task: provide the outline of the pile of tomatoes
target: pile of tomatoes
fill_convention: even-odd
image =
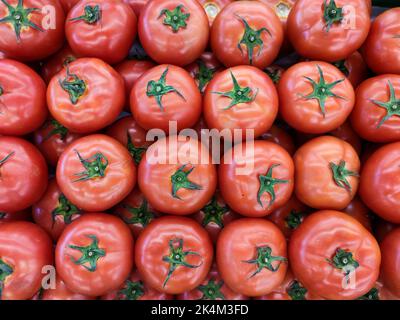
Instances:
[[[269,299],[400,299],[400,8],[388,9],[373,19],[371,0],[263,0],[257,1],[199,0],[2,0],[0,4],[0,299],[119,299],[185,299]],[[216,140],[225,147],[213,148],[205,129],[220,133]],[[225,149],[230,136],[236,139]],[[182,134],[193,131],[197,137]]]

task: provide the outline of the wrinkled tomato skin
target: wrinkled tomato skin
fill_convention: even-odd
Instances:
[[[208,43],[209,33],[209,24],[207,16],[200,4],[197,0],[160,0],[149,2],[143,9],[140,15],[138,25],[138,32],[141,43],[143,47],[150,57],[159,64],[170,64],[178,66],[185,66],[195,61],[205,50]],[[181,12],[191,14],[186,21],[186,27],[180,28],[175,33],[169,25],[163,23],[165,18],[161,11],[165,9],[172,11],[179,5],[183,5]]]
[[[400,195],[398,191],[400,184],[400,141],[383,146],[373,153],[366,162],[361,173],[360,189],[359,193],[363,201],[371,210],[382,218],[393,223],[400,223]]]
[[[70,301],[75,300],[96,300],[94,299],[96,298],[73,292],[69,289],[61,279],[57,278],[56,281],[55,288],[53,289],[47,289],[43,291],[41,298],[41,300],[66,300]]]
[[[124,0],[122,1],[129,5],[134,12],[137,18],[138,16],[139,18],[140,13],[150,0]]]
[[[381,259],[381,255],[378,243],[372,235],[355,219],[341,212],[329,210],[323,210],[309,215],[292,235],[289,245],[289,259],[293,273],[300,282],[311,292],[326,299],[341,300],[349,300],[358,298],[368,292],[373,286],[378,278]],[[354,269],[356,279],[352,279],[354,286],[343,286],[346,282],[343,270],[334,266],[332,262],[327,261],[326,259],[332,260],[338,249],[350,252],[354,260],[360,265]]]
[[[211,267],[213,255],[213,248],[212,243],[207,233],[198,223],[191,219],[183,217],[171,216],[165,216],[151,222],[149,226],[142,232],[136,242],[135,261],[138,271],[145,284],[160,292],[171,294],[180,294],[186,291],[192,290],[202,283],[206,277]],[[170,254],[169,242],[175,239],[183,239],[183,251],[188,251],[195,252],[199,255],[188,254],[185,260],[188,264],[199,266],[196,268],[190,268],[178,266],[164,286],[170,264],[162,259]]]
[[[272,125],[270,129],[268,131],[261,135],[261,139],[264,140],[276,143],[277,144],[284,148],[291,156],[295,153],[296,149],[293,139],[290,134],[286,132],[286,130],[276,125]]]
[[[48,171],[45,160],[37,148],[27,141],[19,138],[13,137],[0,136],[0,159],[3,159],[11,154],[11,155],[0,167],[0,212],[16,212],[27,208],[39,200],[44,193],[47,187]]]
[[[367,66],[361,54],[357,51],[356,51],[344,60],[344,64],[345,70],[341,70],[342,72],[345,71],[344,73],[349,80],[352,84],[355,89],[358,85],[368,77],[368,71]]]
[[[233,2],[235,0],[198,0],[198,1],[203,7],[205,12],[206,12],[209,22],[210,27],[211,27],[214,21],[217,16],[225,6]]]
[[[68,146],[61,156],[58,163],[56,175],[58,185],[65,196],[73,203],[84,211],[90,211],[94,212],[107,210],[117,204],[127,196],[132,190],[136,183],[136,168],[132,158],[127,149],[116,140],[105,135],[98,134],[91,135],[78,139]],[[99,153],[103,155],[108,162],[102,177],[94,177],[86,176],[87,180],[76,181],[81,178],[85,178],[85,175],[76,175],[86,171],[78,156],[77,151],[83,159],[88,159]],[[102,162],[103,166],[105,162],[103,158]]]
[[[28,208],[20,211],[9,213],[11,212],[0,212],[0,224],[5,223],[12,221],[30,221],[32,216],[31,213],[31,208]]]
[[[343,212],[346,213],[355,219],[363,225],[368,231],[372,232],[372,228],[370,216],[370,211],[368,208],[362,201],[359,197],[355,197],[346,208],[343,209]]]
[[[382,258],[382,272],[384,284],[393,294],[400,298],[400,228],[396,228],[387,235],[384,239],[381,244]]]
[[[46,87],[43,81],[37,73],[27,66],[14,60],[2,59],[0,63],[0,135],[7,135],[22,136],[35,130],[41,126],[45,120],[48,114],[46,104]]]
[[[389,222],[382,219],[378,219],[378,220],[374,225],[374,234],[378,242],[381,243],[386,236],[388,234],[393,230],[399,227],[400,225],[394,224]]]
[[[235,1],[225,7],[216,18],[211,29],[211,47],[218,60],[219,60],[227,67],[242,65],[253,65],[261,69],[266,67],[272,63],[277,56],[283,41],[284,32],[281,22],[271,7],[257,1]],[[239,17],[244,18],[249,25],[254,30],[258,30],[266,27],[268,31],[261,32],[260,38],[264,45],[261,51],[261,46],[256,46],[251,57],[249,55],[248,48],[245,44],[239,45],[245,33],[244,23]]]
[[[13,269],[13,273],[5,277],[1,298],[3,300],[25,300],[30,298],[40,289],[43,276],[42,268],[46,266],[51,266],[53,262],[52,243],[50,237],[39,227],[33,223],[22,221],[11,222],[0,224],[0,259]]]

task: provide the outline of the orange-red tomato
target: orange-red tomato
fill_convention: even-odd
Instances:
[[[260,138],[267,141],[273,142],[279,145],[285,149],[291,156],[295,153],[296,148],[292,137],[286,130],[276,125],[272,125],[270,129],[266,132],[262,134]]]
[[[337,61],[333,63],[349,80],[352,84],[355,89],[362,81],[366,79],[368,75],[368,71],[367,66],[361,54],[357,51],[353,53],[345,59]]]
[[[56,278],[55,288],[51,288],[44,290],[43,291],[38,298],[40,300],[93,300],[96,298],[88,296],[71,291],[59,277]]]
[[[198,0],[198,1],[203,7],[207,15],[209,21],[210,27],[212,26],[213,22],[217,16],[224,7],[230,3],[231,3],[235,0]]]
[[[384,239],[381,244],[382,258],[382,274],[384,283],[387,288],[395,295],[400,298],[400,228],[396,228],[387,235]]]

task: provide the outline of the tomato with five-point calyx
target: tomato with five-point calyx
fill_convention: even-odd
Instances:
[[[233,2],[235,0],[198,0],[203,7],[205,12],[206,12],[209,22],[210,26],[211,27],[215,19],[222,9],[227,5]]]
[[[206,277],[211,267],[213,256],[213,248],[212,243],[206,231],[195,221],[185,217],[169,216],[165,216],[151,222],[148,227],[143,230],[136,242],[135,261],[138,271],[145,284],[160,292],[164,292],[170,294],[180,294],[184,292],[192,290],[200,285]]]
[[[349,79],[352,84],[355,89],[363,80],[367,78],[368,72],[367,66],[361,54],[357,51],[353,53],[345,59],[340,60],[332,63]]]
[[[88,296],[71,291],[59,277],[57,277],[56,280],[55,284],[55,288],[51,288],[43,290],[42,292],[38,294],[37,300],[89,300],[93,300],[96,298]]]
[[[211,33],[211,46],[215,55],[225,66],[230,67],[240,65],[253,65],[261,69],[266,67],[272,63],[277,56],[283,41],[283,28],[281,23],[274,11],[270,7],[263,3],[258,1],[234,1],[223,9],[214,21]]]
[[[129,229],[122,220],[112,215],[104,213],[87,213],[74,221],[65,228],[57,243],[55,259],[56,259],[56,268],[60,278],[70,290],[77,293],[95,297],[106,294],[108,292],[119,288],[129,275],[133,267],[134,249],[134,240]]]
[[[57,167],[56,175],[58,184],[61,191],[68,199],[78,207],[85,211],[104,211],[116,205],[130,193],[136,184],[136,168],[133,160],[127,149],[120,143],[116,140],[108,136],[100,134],[94,134],[78,139],[69,145],[60,157]]]
[[[139,37],[142,45],[145,50],[152,59],[160,64],[171,64],[179,66],[185,66],[195,61],[205,50],[208,43],[209,33],[209,23],[205,12],[200,4],[197,0],[158,0],[156,1],[151,1],[142,9],[139,19],[138,27]]]
[[[267,141],[273,142],[279,145],[285,149],[290,155],[293,155],[296,149],[293,139],[289,133],[284,129],[279,126],[274,124],[271,127],[268,131],[262,134],[260,138]]]
[[[48,107],[53,117],[64,126],[73,132],[80,133],[89,133],[97,131],[111,124],[116,119],[123,108],[125,101],[125,93],[124,82],[121,76],[110,66],[101,60],[94,58],[81,58],[69,64],[61,71],[54,76],[50,82],[47,89],[47,101]]]
[[[12,221],[27,221],[31,220],[31,208],[29,208],[15,212],[9,213],[11,212],[0,212],[0,224]]]
[[[400,228],[396,228],[387,235],[381,244],[382,260],[382,275],[385,286],[395,295],[400,299]]]
[[[346,208],[343,209],[343,213],[345,213],[349,215],[355,219],[363,225],[367,230],[371,232],[372,230],[372,224],[370,215],[370,211],[368,208],[362,201],[359,197],[355,197]]]

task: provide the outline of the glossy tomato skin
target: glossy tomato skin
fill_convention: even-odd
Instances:
[[[238,144],[233,147],[232,151],[224,156],[223,162],[219,167],[219,178],[221,195],[232,210],[242,215],[250,217],[262,217],[269,214],[286,203],[291,196],[293,190],[294,180],[294,167],[292,159],[288,153],[280,146],[272,142],[255,140],[253,145],[249,143]],[[265,182],[261,184],[261,176],[265,177]],[[272,188],[268,188],[268,181],[271,181]],[[271,195],[275,193],[275,200]],[[272,179],[268,179],[269,173]]]
[[[69,300],[67,301],[76,300],[94,300],[95,298],[74,292],[69,289],[61,279],[57,278],[56,279],[55,287],[53,290],[52,288],[44,290],[40,298],[40,300]]]
[[[355,89],[362,81],[364,81],[368,76],[368,71],[367,66],[361,54],[357,51],[356,51],[346,58],[347,59],[337,61],[333,63],[340,71],[342,71],[349,80]]]
[[[186,291],[192,290],[202,283],[206,277],[211,267],[213,255],[213,248],[212,243],[207,233],[198,223],[191,219],[183,217],[171,216],[165,216],[151,222],[149,226],[142,232],[136,242],[135,261],[138,271],[142,278],[145,284],[160,292],[171,294],[180,294]],[[193,266],[193,268],[189,268],[179,264],[168,279],[170,264],[167,258],[175,251],[192,252],[196,254],[188,254],[183,257],[183,262]]]
[[[134,248],[134,240],[128,227],[118,217],[104,213],[87,213],[67,226],[61,235],[57,243],[56,252],[56,268],[59,274],[61,280],[63,280],[67,287],[74,292],[94,297],[103,295],[110,291],[118,288],[125,280],[129,275],[133,266]],[[96,259],[88,259],[84,252],[77,248],[89,248],[90,245],[92,250],[92,254]],[[89,264],[91,260],[96,260],[93,264]]]
[[[355,197],[346,208],[343,209],[343,213],[346,213],[355,219],[363,225],[368,231],[372,232],[372,225],[370,215],[370,211],[368,208],[362,201],[359,197]]]
[[[354,107],[354,101],[355,99],[354,90],[350,82],[337,68],[330,64],[321,61],[299,62],[286,70],[279,82],[278,88],[280,103],[280,113],[285,121],[292,127],[305,133],[320,134],[334,130],[344,123]],[[329,95],[321,95],[322,100],[311,97],[318,91],[318,86],[312,84],[311,79],[318,84],[322,81],[320,71],[321,71],[326,84],[330,84],[340,80],[342,80],[330,89],[331,93],[341,97],[333,97]]]
[[[284,34],[282,24],[272,8],[258,1],[234,1],[223,9],[214,21],[211,33],[211,46],[214,53],[218,59],[227,67],[242,65],[253,65],[261,69],[266,67],[272,63],[277,56],[283,41]],[[255,33],[257,38],[257,43],[250,42],[250,38],[256,36],[252,34]],[[249,25],[246,29],[244,20]]]
[[[324,2],[319,0],[297,0],[289,15],[287,23],[288,33],[290,41],[296,50],[300,55],[311,59],[332,62],[346,58],[351,55],[354,51],[358,50],[366,39],[370,28],[370,11],[367,3],[363,0],[336,0],[335,3],[338,8],[343,8],[341,24],[340,22],[333,23],[328,29],[328,23],[324,18]],[[326,1],[327,5],[331,2]]]
[[[117,0],[92,0],[88,3],[86,0],[79,2],[69,11],[66,22],[65,29],[68,42],[73,51],[82,56],[98,58],[110,64],[114,64],[122,61],[128,54],[130,48],[137,34],[137,19],[135,14],[128,4]],[[99,5],[100,14],[98,19],[93,23],[80,17],[84,16],[86,8],[90,7],[93,8]]]
[[[292,137],[286,130],[282,128],[277,125],[272,125],[270,129],[266,132],[261,135],[261,139],[264,140],[276,143],[277,144],[284,148],[291,156],[295,153],[296,148]]]
[[[384,284],[393,294],[400,298],[400,234],[400,228],[396,228],[387,235],[384,239],[381,244],[382,258],[382,273]]]
[[[0,172],[1,176],[0,185],[0,212],[16,212],[27,208],[40,199],[47,187],[48,171],[45,160],[37,148],[27,141],[19,138],[13,137],[0,136],[0,158],[2,162],[0,166]]]
[[[329,210],[323,210],[312,214],[306,218],[300,226],[292,235],[289,245],[289,259],[293,273],[302,284],[313,293],[326,299],[341,300],[348,300],[357,298],[368,292],[373,286],[378,278],[381,259],[380,249],[376,240],[357,220],[341,212]],[[347,277],[344,272],[350,273]]]
[[[101,60],[94,58],[81,58],[69,64],[69,68],[70,78],[67,74],[67,69],[64,69],[52,78],[47,89],[47,103],[52,116],[63,125],[73,132],[80,133],[89,133],[97,131],[111,124],[116,119],[123,108],[125,101],[125,95],[124,82],[121,76],[110,66]],[[80,91],[74,91],[69,87],[72,81],[79,81],[80,87]],[[64,88],[68,89],[73,91],[63,90]],[[73,79],[75,75],[78,79]]]
[[[116,140],[105,135],[98,134],[91,135],[78,139],[68,146],[61,156],[58,163],[56,175],[58,185],[65,196],[78,207],[86,211],[101,211],[109,209],[125,198],[132,190],[136,183],[136,168],[132,158],[127,149]]]
[[[320,209],[331,209],[340,210],[345,208],[351,201],[357,192],[359,183],[360,161],[356,152],[350,144],[338,138],[329,136],[322,136],[313,139],[306,143],[297,150],[294,156],[294,164],[296,169],[295,182],[295,192],[297,197],[300,201],[313,208]],[[348,171],[348,174],[341,175],[339,166],[344,163],[344,170]],[[336,169],[339,173],[335,179],[335,173]]]
[[[360,195],[363,201],[371,210],[382,218],[393,223],[400,223],[400,195],[398,191],[400,183],[400,142],[385,145],[373,153],[366,162],[361,173],[360,190]]]
[[[209,24],[207,16],[200,3],[196,0],[160,0],[156,1],[150,1],[142,10],[139,18],[138,27],[139,38],[143,47],[153,60],[160,64],[172,64],[178,66],[185,66],[195,61],[205,50],[208,42],[209,34]],[[175,29],[170,25],[166,23],[167,15],[173,13],[175,9],[181,17],[181,21]],[[189,14],[185,19],[183,16]],[[179,5],[180,8],[176,9]]]
[[[19,136],[24,135],[33,131],[42,125],[47,116],[46,97],[46,87],[43,81],[37,73],[27,66],[17,61],[6,59],[0,60],[0,135],[14,135]]]
[[[198,0],[199,3],[203,6],[204,10],[206,13],[209,21],[210,27],[212,26],[213,22],[222,9],[227,5],[233,2],[235,0]]]
[[[52,243],[50,237],[39,227],[30,222],[20,221],[11,222],[0,224],[0,259],[2,266],[2,270],[6,270],[5,278],[2,282],[2,289],[1,300],[25,300],[30,298],[40,289],[43,276],[42,269],[45,266],[51,266],[53,262]],[[6,271],[12,271],[8,276]]]

